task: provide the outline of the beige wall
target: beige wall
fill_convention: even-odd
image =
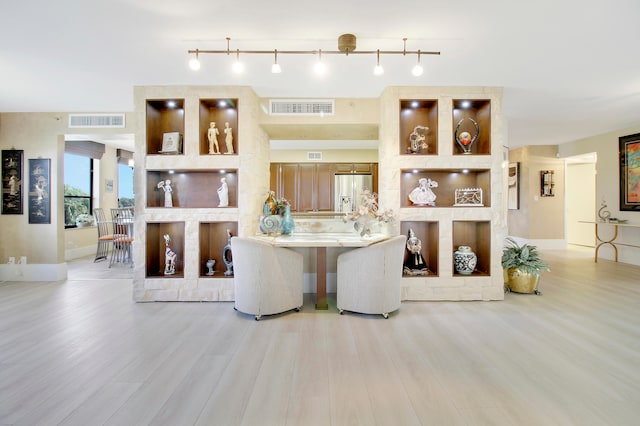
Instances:
[[[508,218],[509,234],[513,236],[536,240],[536,244],[544,248],[561,247],[565,245],[564,226],[565,215],[564,210],[565,197],[564,186],[565,173],[564,160],[557,159],[557,146],[530,146],[512,150],[509,154],[509,162],[520,162],[520,210],[508,210]],[[555,190],[555,197],[541,197],[540,173],[543,170],[554,170]]]
[[[75,129],[68,129],[68,113],[0,113],[0,149],[24,149],[23,201],[24,207],[24,215],[0,215],[0,228],[2,235],[0,242],[0,263],[6,263],[9,256],[27,256],[29,264],[53,265],[53,269],[48,269],[43,274],[53,270],[59,271],[64,269],[55,265],[63,265],[65,260],[65,239],[63,201],[64,177],[63,169],[64,143],[64,134],[80,133]],[[51,158],[51,180],[50,184],[51,210],[51,224],[28,224],[28,160],[33,158]],[[135,126],[133,117],[127,115],[127,128],[114,130],[96,129],[95,133],[132,133]],[[51,279],[60,279],[59,274]],[[47,279],[42,274],[40,279]],[[63,278],[67,276],[64,270]]]
[[[357,162],[374,163],[378,162],[378,150],[318,150],[314,149],[313,152],[322,152],[323,157],[321,161],[316,161],[308,160],[307,153],[312,150],[270,150],[270,162],[294,162],[298,163],[309,162],[335,163],[342,162]]]
[[[633,134],[640,133],[640,126],[634,126],[560,145],[559,152],[561,158],[580,155],[593,152],[597,152],[596,179],[596,197],[597,209],[604,199],[612,217],[627,220],[631,222],[640,223],[640,212],[619,210],[619,196],[620,184],[618,151],[619,153],[619,137]],[[619,261],[640,265],[640,248],[624,246],[618,246]],[[617,241],[622,243],[640,246],[640,228],[625,227],[621,229]],[[609,247],[603,246],[599,252],[599,256],[604,259],[614,259],[614,251]],[[603,237],[607,237],[606,231],[603,226]],[[608,230],[612,235],[613,229]]]

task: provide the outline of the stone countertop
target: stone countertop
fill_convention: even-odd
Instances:
[[[390,238],[388,234],[376,233],[363,237],[353,232],[349,233],[337,232],[333,233],[331,232],[315,233],[295,232],[289,235],[271,235],[261,234],[250,237],[268,242],[276,246],[287,247],[364,247]]]

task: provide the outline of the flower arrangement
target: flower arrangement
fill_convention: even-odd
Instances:
[[[83,214],[79,214],[76,218],[76,224],[78,227],[89,226],[93,225],[94,220],[92,215],[90,215],[86,213],[81,213]]]
[[[361,202],[358,210],[352,213],[347,213],[344,218],[345,221],[350,220],[355,222],[354,225],[355,230],[360,233],[361,237],[371,233],[371,226],[375,223],[390,223],[394,221],[394,214],[392,209],[380,209],[377,200],[377,194],[365,188],[361,195]]]

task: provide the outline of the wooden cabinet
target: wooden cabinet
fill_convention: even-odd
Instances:
[[[283,197],[290,201],[292,212],[309,212],[334,211],[334,176],[338,174],[372,174],[373,180],[373,191],[377,191],[377,163],[270,163],[270,188],[276,192],[277,199]]]

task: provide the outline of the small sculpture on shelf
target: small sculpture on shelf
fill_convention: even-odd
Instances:
[[[417,276],[428,275],[430,273],[425,260],[421,252],[422,250],[421,239],[417,238],[413,230],[409,228],[406,246],[406,256],[403,265],[403,274],[410,276]]]
[[[209,154],[220,154],[220,150],[218,140],[219,131],[217,127],[215,122],[211,122],[207,133],[209,144]]]
[[[233,132],[228,122],[225,122],[225,127],[224,132],[226,136],[225,138],[226,146],[226,150],[225,154],[234,154],[233,141]]]
[[[215,259],[210,259],[206,261],[205,265],[207,269],[206,275],[209,276],[211,276],[215,274],[214,267],[216,262]]]
[[[436,196],[431,189],[432,188],[438,187],[438,183],[433,180],[425,178],[420,178],[418,187],[414,188],[410,193],[408,197],[412,204],[419,206],[436,206],[435,202]]]
[[[428,148],[428,145],[426,141],[426,133],[429,129],[428,127],[419,125],[414,128],[413,132],[409,136],[409,140],[410,144],[409,151],[415,154],[420,153],[422,149]]]
[[[462,245],[454,252],[454,264],[455,272],[459,274],[466,275],[471,275],[475,270],[477,263],[477,256],[472,250],[470,246]]]
[[[225,276],[233,276],[233,263],[232,256],[231,241],[232,234],[231,236],[231,231],[227,228],[227,244],[223,247],[223,251],[222,256],[224,262],[227,269],[224,273]]]
[[[165,245],[165,264],[164,275],[174,275],[175,273],[177,258],[177,254],[171,249],[169,244],[171,240],[170,236],[167,234],[164,235]]]
[[[604,197],[601,204],[601,208],[598,210],[598,214],[600,221],[605,222],[609,221],[611,217],[611,212],[607,210],[607,205],[605,200]]]
[[[454,206],[483,206],[483,192],[481,188],[464,188],[460,189],[455,189],[455,201]]]
[[[228,186],[226,182],[226,178],[222,177],[220,181],[221,181],[221,185],[217,190],[218,197],[219,199],[219,203],[218,207],[228,207],[229,203],[228,198]]]
[[[171,180],[167,179],[167,180],[160,181],[157,185],[158,190],[159,189],[163,189],[164,191],[164,207],[173,207],[172,198],[172,193],[173,191],[171,185]]]
[[[458,122],[456,126],[455,133],[455,140],[458,145],[464,154],[470,154],[471,152],[472,146],[479,136],[480,132],[479,126],[477,122],[473,119],[469,117],[465,117]],[[461,132],[461,128],[466,119],[467,120],[471,121],[475,128],[475,132],[472,136],[469,131],[463,130]]]

